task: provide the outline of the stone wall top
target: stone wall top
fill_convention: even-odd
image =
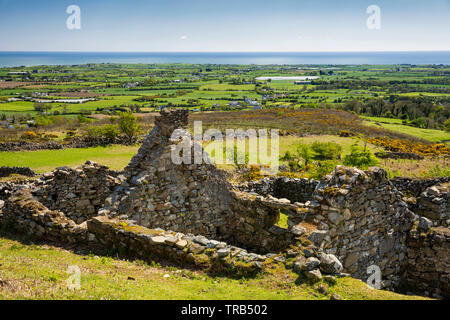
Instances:
[[[170,136],[175,129],[179,129],[186,128],[188,124],[188,109],[164,109],[160,111],[160,116],[155,116],[155,126],[157,126],[162,134],[162,135],[166,136]]]

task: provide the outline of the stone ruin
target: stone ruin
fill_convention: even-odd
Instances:
[[[106,200],[104,209],[99,213],[114,217],[136,221],[136,224],[147,227],[157,227],[203,235],[213,238],[221,238],[227,227],[227,218],[230,214],[231,192],[231,187],[222,173],[212,164],[175,165],[171,158],[171,146],[182,141],[172,141],[171,136],[173,131],[177,129],[186,129],[188,117],[186,109],[175,112],[163,111],[161,116],[156,117],[154,128],[124,171],[125,181]],[[194,143],[190,142],[191,160],[194,164]]]
[[[0,184],[0,226],[41,239],[114,250],[122,254],[151,261],[155,260],[219,271],[235,276],[247,276],[262,272],[274,264],[283,264],[304,278],[315,282],[324,274],[349,275],[365,281],[369,277],[368,268],[375,265],[382,271],[382,287],[390,289],[405,286],[411,291],[442,297],[450,297],[450,233],[448,227],[448,188],[445,183],[435,186],[430,182],[424,187],[409,181],[391,181],[384,170],[375,167],[365,171],[339,166],[321,181],[272,177],[238,186],[232,186],[213,164],[173,164],[171,157],[172,148],[186,140],[182,140],[190,135],[185,129],[179,140],[170,139],[174,130],[187,128],[188,111],[164,109],[156,119],[154,128],[123,172],[117,172],[91,162],[75,169],[59,168],[33,182],[21,184],[6,183]],[[405,189],[414,184],[414,192],[420,194],[414,204],[405,202]],[[277,225],[281,214],[287,215],[287,229]],[[190,143],[191,157],[202,148]]]

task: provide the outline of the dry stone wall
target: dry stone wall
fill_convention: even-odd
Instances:
[[[303,178],[304,179],[290,178],[278,178],[274,180],[273,191],[273,196],[277,198],[285,198],[289,199],[293,203],[297,202],[304,203],[312,199],[312,195],[319,183],[319,181],[313,179],[309,179]]]
[[[115,187],[122,182],[118,177],[119,172],[109,170],[108,167],[89,161],[79,167],[73,168],[64,167],[58,168],[52,172],[44,174],[44,176],[34,184],[33,193],[35,197],[51,210],[58,210],[64,212],[66,216],[73,220],[79,224],[96,215],[98,211],[104,204],[105,199],[109,196]]]
[[[439,298],[444,297],[450,300],[450,229],[440,227],[424,232],[416,228],[410,232],[408,241],[407,264],[405,282],[410,290]]]
[[[162,259],[180,265],[210,268],[216,271],[238,276],[251,276],[263,270],[263,265],[269,257],[248,252],[244,249],[228,245],[224,242],[208,239],[201,235],[186,234],[159,229],[150,229],[135,225],[131,225],[123,221],[112,220],[101,216],[92,219],[87,222],[88,230],[94,234],[105,247],[113,248],[130,256],[137,256],[149,261]]]
[[[419,197],[421,193],[425,191],[428,188],[434,186],[438,184],[450,182],[450,177],[443,177],[431,179],[418,179],[402,178],[399,177],[391,179],[392,184],[400,191],[406,196]]]
[[[406,242],[408,233],[415,218],[414,214],[409,210],[400,193],[388,180],[386,171],[376,168],[366,171],[338,166],[331,175],[324,178],[315,190],[312,201],[308,203],[305,212],[299,216],[291,216],[288,223],[294,224],[300,221],[306,221],[318,226],[318,230],[309,235],[310,240],[323,248],[327,253],[334,254],[343,263],[344,271],[359,279],[368,279],[367,268],[372,265],[377,265],[382,271],[385,287],[391,287],[399,284],[400,276],[405,268]]]
[[[240,190],[265,196],[271,196],[282,199],[288,199],[293,203],[297,202],[304,203],[312,199],[312,195],[319,182],[319,181],[312,179],[300,178],[274,177],[267,177],[257,181],[251,181],[236,187]]]
[[[443,226],[450,227],[450,182],[445,184],[439,184],[428,188],[417,198],[415,208],[415,212],[420,215],[428,218],[433,221],[435,226]]]
[[[155,127],[144,142],[138,153],[126,168],[124,172],[126,179],[105,202],[105,207],[99,213],[106,216],[133,220],[136,224],[146,227],[155,227],[196,234],[201,234],[210,238],[238,243],[244,246],[266,250],[272,249],[275,244],[275,238],[271,241],[264,238],[271,236],[268,230],[279,220],[279,210],[255,201],[251,198],[237,196],[225,178],[224,174],[206,160],[199,164],[194,164],[196,151],[203,153],[203,149],[192,141],[188,132],[184,130],[180,138],[172,141],[171,136],[175,129],[184,129],[188,122],[186,110],[170,110],[164,109],[155,121]],[[188,163],[175,164],[171,157],[173,147],[182,144],[189,150]]]
[[[32,196],[29,186],[22,186],[13,192],[5,201],[1,200],[0,207],[0,225],[2,225],[32,237],[49,240],[80,244],[96,238],[88,233],[86,223],[78,225],[72,220],[68,218],[61,211],[50,210]]]
[[[0,167],[0,177],[7,177],[13,174],[17,174],[25,176],[32,177],[36,175],[34,171],[27,167],[11,167],[4,166]]]

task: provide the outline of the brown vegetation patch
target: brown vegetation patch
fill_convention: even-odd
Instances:
[[[33,83],[34,82],[29,82],[11,81],[0,81],[0,89],[4,89],[21,87],[23,86],[32,85]]]

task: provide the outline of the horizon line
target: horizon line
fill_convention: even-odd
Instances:
[[[27,51],[19,50],[0,50],[0,53],[396,53],[419,52],[450,52],[450,49],[438,49],[436,50],[361,50],[339,51],[115,51],[93,51],[71,50],[25,50]]]

